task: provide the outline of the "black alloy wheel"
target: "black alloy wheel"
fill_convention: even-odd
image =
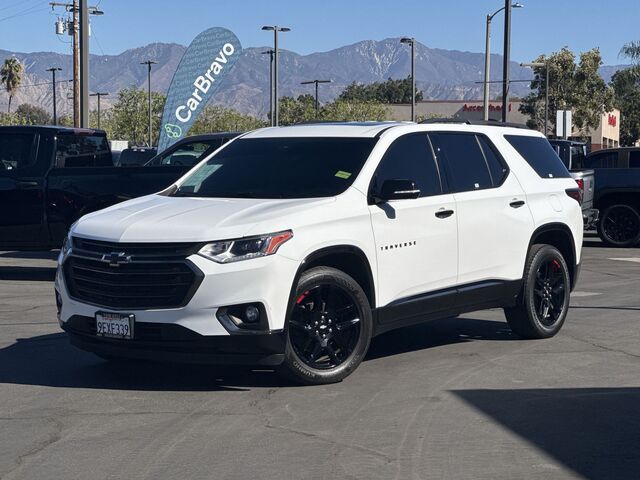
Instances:
[[[548,338],[553,336],[562,328],[569,309],[571,282],[568,266],[561,252],[551,245],[537,244],[532,246],[529,252],[525,266],[522,290],[513,307],[505,308],[505,315],[508,323],[513,332],[523,338],[534,339]]]
[[[569,286],[565,282],[565,276],[560,262],[557,258],[549,257],[540,263],[536,272],[533,300],[536,314],[540,323],[547,327],[552,327],[558,320],[562,316],[566,297]]]
[[[618,204],[609,206],[603,212],[598,227],[598,233],[602,240],[608,245],[618,247],[631,247],[636,245],[640,240],[640,213],[630,205]]]
[[[314,267],[302,273],[291,302],[286,329],[287,335],[287,344],[284,361],[280,368],[282,373],[296,382],[310,385],[338,382],[350,374],[362,361],[368,349],[372,334],[373,325],[371,308],[367,297],[361,287],[352,277],[337,269],[328,267]]]
[[[356,347],[360,333],[361,314],[354,298],[348,291],[336,285],[330,284],[319,284],[304,293],[297,298],[289,323],[291,344],[296,354],[307,366],[317,369],[331,369],[340,365],[350,357]]]

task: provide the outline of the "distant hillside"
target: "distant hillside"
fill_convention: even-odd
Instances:
[[[395,37],[379,41],[367,40],[325,52],[302,55],[283,49],[280,59],[280,95],[295,95],[312,92],[309,87],[300,85],[301,81],[319,78],[332,79],[333,83],[321,87],[321,101],[333,100],[351,81],[366,83],[407,76],[410,70],[410,50]],[[128,50],[118,55],[90,55],[91,91],[110,92],[110,96],[103,99],[105,107],[112,103],[120,89],[133,86],[146,88],[146,69],[139,63],[148,59],[156,60],[152,75],[152,88],[158,91],[166,91],[186,47],[177,44],[155,43],[142,47]],[[477,99],[482,97],[482,85],[475,83],[483,80],[484,54],[430,48],[421,44],[416,45],[416,76],[419,89],[423,91],[425,99]],[[223,86],[212,101],[255,115],[264,115],[268,111],[269,57],[261,53],[266,47],[246,49]],[[51,110],[52,98],[49,75],[45,70],[54,65],[63,69],[58,78],[62,80],[71,78],[71,56],[49,52],[19,53],[0,50],[0,61],[13,54],[26,64],[26,73],[22,87],[12,104],[31,103]],[[66,97],[72,92],[69,83],[58,83],[58,112],[70,114],[72,102]],[[520,67],[517,62],[511,62],[511,79],[523,81],[532,77],[531,70]],[[502,75],[502,60],[500,55],[492,55],[492,80],[500,80]],[[526,95],[529,90],[529,83],[512,83],[511,91],[513,95]],[[607,82],[613,73],[625,65],[602,66],[601,73]],[[6,111],[8,97],[4,91],[0,94],[0,111]],[[500,94],[500,85],[492,85],[492,97]]]

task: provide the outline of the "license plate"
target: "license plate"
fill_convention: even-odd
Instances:
[[[96,332],[97,336],[112,338],[125,339],[129,340],[133,338],[133,329],[135,320],[135,316],[131,314],[126,314],[103,312],[97,312],[95,316],[96,322]]]

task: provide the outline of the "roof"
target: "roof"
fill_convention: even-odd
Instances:
[[[291,126],[281,127],[269,127],[257,130],[246,134],[243,138],[296,137],[374,137],[390,127],[411,124],[404,122],[319,122],[317,123],[308,123]]]
[[[0,126],[0,131],[5,130],[15,130],[47,132],[60,133],[70,133],[91,134],[96,133],[101,134],[105,134],[105,130],[81,128],[77,128],[54,125],[8,125],[4,126]]]

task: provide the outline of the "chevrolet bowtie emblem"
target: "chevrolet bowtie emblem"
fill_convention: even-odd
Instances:
[[[110,252],[112,253],[102,255],[102,261],[108,263],[112,267],[117,267],[123,264],[131,263],[131,256],[126,254],[125,252]]]

